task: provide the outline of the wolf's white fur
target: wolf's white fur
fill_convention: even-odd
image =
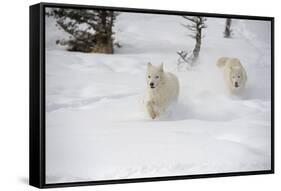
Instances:
[[[247,80],[247,76],[246,72],[239,59],[235,58],[221,57],[223,58],[218,59],[217,63],[216,63],[218,67],[224,67],[224,79],[230,93],[233,94],[240,94],[243,90],[245,87],[246,82]]]
[[[177,78],[174,74],[168,72],[164,72],[162,63],[160,66],[154,66],[150,63],[148,63],[147,68],[147,75],[146,73],[147,85],[145,103],[146,110],[149,116],[153,119],[154,119],[164,112],[171,103],[177,101],[177,100],[179,93],[179,82]]]

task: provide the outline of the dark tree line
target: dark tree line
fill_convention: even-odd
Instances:
[[[113,43],[114,45],[114,34],[113,30],[114,23],[118,14],[116,12],[105,10],[97,10],[75,9],[65,9],[58,8],[54,9],[51,9],[51,11],[47,12],[47,15],[55,18],[58,27],[62,29],[70,35],[70,39],[63,39],[57,40],[57,44],[65,45],[69,51],[93,52],[98,53],[105,53],[112,54],[114,51]]]
[[[120,47],[119,43],[114,43],[114,34],[113,30],[114,24],[118,15],[116,12],[107,10],[96,10],[76,9],[72,9],[54,8],[46,12],[47,16],[53,17],[56,21],[56,25],[70,35],[68,39],[58,39],[55,43],[66,46],[69,51],[91,52],[100,53],[105,53],[110,54],[114,53],[114,44]],[[205,17],[195,16],[181,16],[188,22],[182,26],[186,27],[191,33],[190,36],[195,40],[195,44],[193,50],[184,50],[176,52],[180,56],[178,60],[178,66],[185,64],[189,66],[193,66],[196,61],[198,60],[201,48],[203,35],[203,29],[207,27],[206,22],[207,19]],[[231,22],[233,21],[228,17],[225,24],[224,35],[225,38],[230,38],[232,35]]]

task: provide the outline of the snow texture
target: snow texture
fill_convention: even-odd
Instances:
[[[194,40],[188,36],[189,32],[181,24],[187,21],[179,16],[131,13],[122,13],[117,18],[115,27],[116,39],[123,45],[112,55],[89,53],[69,52],[54,43],[57,39],[68,37],[66,33],[56,27],[54,19],[46,17],[46,183],[53,183],[119,179],[215,173],[267,170],[271,167],[271,65],[270,22],[249,20],[233,20],[232,25],[234,36],[229,39],[223,38],[225,19],[219,18],[207,18],[207,28],[203,30],[204,37],[198,63],[189,70],[177,71],[177,51],[191,49],[194,45]],[[181,90],[178,104],[171,107],[168,112],[156,120],[149,119],[145,112],[142,104],[145,87],[145,79],[146,65],[149,60],[153,64],[164,62],[165,70],[172,72],[178,76]],[[223,71],[215,66],[215,62],[221,56],[238,57],[248,72],[248,80],[244,94],[238,97],[228,95],[223,79]]]

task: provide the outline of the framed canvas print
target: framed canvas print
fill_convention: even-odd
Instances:
[[[270,17],[203,13],[77,5],[41,3],[30,7],[30,185],[42,188],[66,186],[89,185],[215,177],[274,173],[274,18]]]

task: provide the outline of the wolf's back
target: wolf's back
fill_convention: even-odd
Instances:
[[[168,80],[168,82],[166,82],[166,85],[170,86],[168,87],[167,88],[167,94],[172,95],[173,95],[172,97],[177,99],[177,98],[179,94],[179,81],[176,75],[172,73],[168,73],[170,72],[166,73],[167,77],[166,75],[166,80]]]
[[[226,63],[229,59],[228,57],[222,57],[218,59],[216,65],[219,67],[224,67]]]

